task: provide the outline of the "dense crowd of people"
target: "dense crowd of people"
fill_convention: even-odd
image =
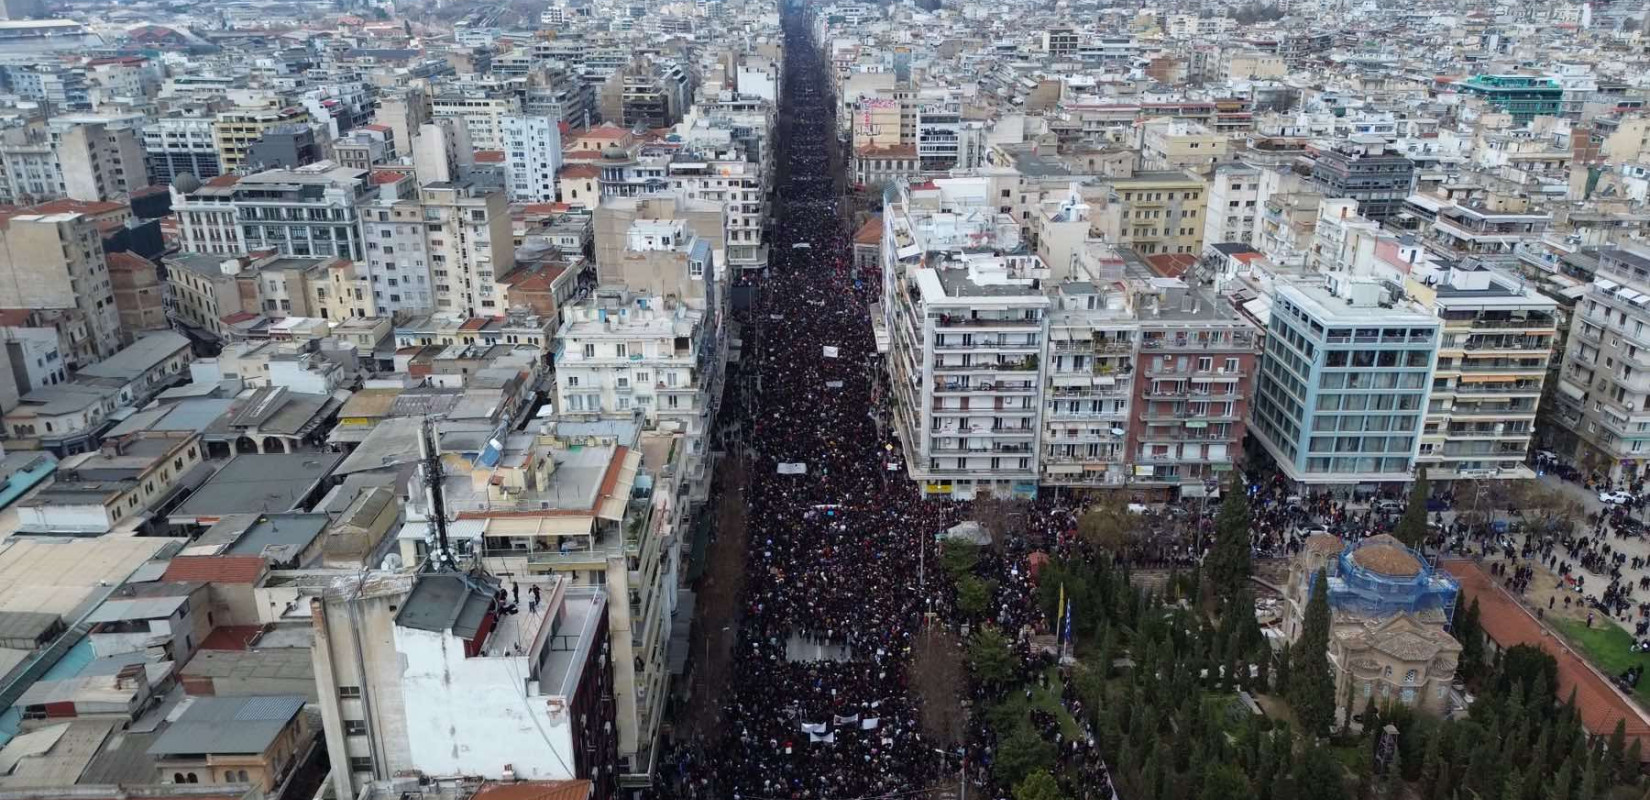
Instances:
[[[665,795],[686,798],[826,798],[892,796],[930,785],[949,765],[923,737],[908,680],[912,641],[927,612],[946,602],[937,581],[917,585],[918,559],[934,557],[933,533],[955,523],[957,511],[949,505],[921,503],[908,483],[885,478],[885,463],[898,453],[897,444],[879,432],[867,362],[876,351],[864,301],[868,280],[853,273],[845,227],[835,211],[835,183],[830,176],[830,104],[821,87],[826,73],[809,47],[790,50],[781,127],[781,206],[767,276],[752,283],[756,300],[746,312],[747,369],[755,368],[759,388],[744,411],[751,479],[746,497],[749,543],[733,678],[721,711],[720,738],[677,746],[660,775]],[[836,659],[792,660],[793,643],[803,641]]]
[[[875,269],[856,271],[833,177],[831,105],[818,53],[808,46],[790,47],[779,127],[779,213],[765,275],[735,277],[750,301],[736,310],[746,340],[744,365],[754,390],[731,404],[750,476],[744,499],[749,534],[732,669],[714,737],[674,742],[660,763],[658,794],[672,798],[756,800],[903,797],[965,778],[985,796],[1006,797],[1008,789],[991,783],[994,735],[976,714],[960,744],[925,738],[910,672],[915,641],[925,625],[956,626],[955,595],[938,575],[936,535],[969,516],[967,503],[922,501],[904,475],[885,397],[877,391],[873,332],[867,314],[882,279]],[[1622,512],[1598,515],[1590,530],[1519,537],[1488,526],[1467,526],[1447,518],[1445,497],[1432,524],[1430,549],[1499,558],[1496,574],[1516,588],[1528,587],[1538,563],[1574,586],[1577,600],[1622,617],[1637,605],[1639,639],[1650,635],[1650,604],[1637,604],[1633,590],[1650,588],[1650,580],[1624,581],[1621,566],[1644,564],[1615,548],[1610,539],[1639,534]],[[1032,635],[1051,631],[1033,596],[1032,557],[1095,558],[1094,545],[1079,535],[1081,506],[1045,497],[1030,504],[1016,534],[982,556],[977,570],[994,588],[989,619],[1012,640],[1023,681],[1046,681],[1053,657],[1031,646]],[[1356,504],[1328,496],[1298,496],[1278,477],[1253,477],[1240,484],[1251,500],[1254,556],[1288,558],[1316,531],[1354,540],[1393,530],[1404,509],[1404,497],[1361,498]],[[1141,510],[1132,527],[1141,532],[1126,558],[1137,566],[1190,566],[1210,543],[1217,501]],[[1083,734],[1068,738],[1052,718],[1031,721],[1058,749],[1061,775],[1077,775],[1078,797],[1112,797],[1104,763],[1077,695],[1064,685],[1052,688]],[[1589,594],[1577,566],[1610,579],[1601,592]],[[786,20],[790,38],[807,40],[796,20]]]

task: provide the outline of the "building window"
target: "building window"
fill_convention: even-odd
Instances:
[[[371,772],[373,769],[373,762],[371,757],[359,756],[349,758],[350,768],[352,772]]]
[[[344,720],[343,724],[345,735],[360,736],[367,735],[367,729],[364,721],[360,720]]]
[[[338,686],[338,696],[343,699],[353,699],[361,697],[361,690],[359,686]]]

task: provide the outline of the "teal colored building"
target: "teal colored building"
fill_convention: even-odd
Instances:
[[[1561,116],[1564,89],[1557,80],[1550,77],[1518,74],[1474,75],[1460,86],[1464,92],[1485,98],[1488,102],[1512,116],[1515,124],[1524,125],[1537,116]]]

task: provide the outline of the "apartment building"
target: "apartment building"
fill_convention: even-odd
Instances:
[[[433,298],[437,312],[455,312],[470,316],[501,316],[506,312],[496,280],[515,268],[515,256],[508,202],[503,192],[468,182],[427,183],[420,189]]]
[[[727,264],[734,270],[758,270],[767,266],[768,248],[764,242],[763,231],[768,209],[765,178],[760,164],[742,159],[732,152],[701,151],[684,153],[673,158],[667,169],[672,184],[690,201],[705,201],[722,207],[725,224],[721,237]]]
[[[606,590],[611,683],[603,701],[617,751],[617,783],[627,788],[646,783],[651,770],[670,681],[666,654],[677,575],[677,558],[665,525],[668,513],[653,501],[666,464],[649,460],[636,426],[609,421],[598,425],[558,422],[553,433],[480,435],[462,429],[438,434],[438,451],[445,470],[444,505],[462,527],[455,533],[459,549],[494,574],[512,574],[531,582],[545,578],[567,582],[570,587]],[[427,552],[428,506],[417,496],[408,505],[408,522],[400,534],[401,552],[407,563],[419,563]]]
[[[373,783],[412,773],[434,777],[480,776],[497,780],[559,780],[610,775],[615,765],[612,706],[602,699],[612,692],[612,671],[608,664],[611,616],[607,592],[555,577],[529,584],[542,589],[540,604],[519,604],[517,614],[499,615],[489,605],[504,583],[486,572],[361,572],[348,574],[316,594],[306,612],[316,631],[312,659],[326,748],[332,763],[331,789],[338,796],[363,796]],[[477,741],[493,742],[487,749],[464,746]]]
[[[1205,218],[1203,223],[1202,242],[1206,245],[1224,243],[1252,243],[1260,213],[1260,169],[1241,163],[1229,162],[1216,165],[1206,178],[1208,193]]]
[[[1221,480],[1232,472],[1241,459],[1252,386],[1259,353],[1258,331],[1224,299],[1174,278],[1148,278],[1136,303],[1139,315],[1138,349],[1127,430],[1131,467],[1130,486],[1167,500],[1215,497]]]
[[[1144,255],[1171,253],[1197,254],[1201,252],[1207,200],[1207,188],[1200,176],[1184,171],[1139,172],[1130,178],[1112,180],[1109,199],[1096,216],[1096,226],[1110,241]]]
[[[1407,157],[1391,148],[1383,136],[1354,136],[1336,143],[1328,149],[1319,151],[1312,167],[1312,179],[1319,184],[1324,195],[1331,198],[1350,198],[1356,200],[1363,215],[1379,222],[1397,214],[1415,187],[1415,166]]]
[[[521,115],[520,97],[512,92],[469,91],[443,93],[433,98],[430,111],[432,120],[451,119],[461,122],[468,134],[471,146],[477,150],[505,150],[504,121],[507,117]]]
[[[1040,451],[1041,485],[1058,488],[1124,488],[1131,477],[1128,438],[1138,340],[1134,293],[1096,275],[1094,279],[1063,281],[1052,295],[1044,383],[1040,389],[1042,410]]]
[[[239,178],[232,187],[231,200],[241,231],[241,242],[246,251],[272,250],[282,255],[299,257],[333,256],[359,262],[366,256],[361,230],[361,209],[375,191],[368,172],[337,167],[328,161],[292,170],[271,170]]]
[[[238,277],[245,265],[246,257],[230,257],[185,251],[165,257],[167,292],[169,296],[169,316],[174,322],[222,339],[228,332],[224,318],[244,311],[259,309],[260,305],[255,291],[243,294]]]
[[[982,148],[977,141],[964,141],[964,125],[960,104],[954,101],[942,100],[925,102],[918,106],[917,111],[915,142],[920,169],[924,172],[943,172],[956,167],[971,167],[979,164],[983,156]]]
[[[235,188],[238,178],[233,175],[221,175],[204,181],[189,173],[183,173],[168,187],[176,226],[178,248],[181,252],[207,254],[227,257],[246,253],[242,228],[234,206]]]
[[[1164,117],[1143,123],[1140,127],[1140,155],[1141,169],[1149,171],[1178,170],[1192,168],[1200,171],[1229,158],[1229,138],[1198,123],[1170,117]]]
[[[248,152],[252,145],[263,138],[265,131],[276,126],[295,123],[307,123],[310,118],[308,112],[301,107],[280,108],[248,108],[220,112],[212,123],[212,136],[220,167],[223,173],[233,172],[243,167]]]
[[[101,232],[92,215],[77,210],[48,213],[15,213],[0,216],[0,309],[74,309],[86,322],[84,334],[71,342],[72,351],[64,354],[71,369],[85,367],[118,351],[124,340],[104,253]]]
[[[1481,98],[1499,110],[1510,115],[1515,125],[1526,125],[1538,116],[1559,116],[1564,104],[1564,88],[1558,80],[1550,76],[1522,74],[1478,74],[1457,85],[1464,94]]]
[[[130,127],[112,127],[99,122],[86,121],[54,127],[50,133],[50,150],[57,163],[57,172],[61,180],[61,196],[88,202],[101,202],[125,199],[132,190],[149,184],[141,144]]]
[[[429,314],[435,310],[434,288],[431,273],[431,254],[423,205],[415,198],[377,200],[362,209],[362,228],[366,243],[366,258],[364,265],[373,290],[375,304],[387,314]]]
[[[1304,266],[1315,242],[1315,229],[1324,196],[1314,192],[1287,192],[1270,195],[1263,203],[1252,243],[1269,261],[1282,266]]]
[[[892,339],[887,361],[905,469],[926,495],[948,495],[965,500],[980,495],[1034,496],[1038,484],[1044,347],[1048,335],[1050,302],[1033,280],[1044,269],[1040,259],[1030,255],[1007,255],[1019,247],[1019,231],[1012,219],[990,207],[978,179],[933,182],[917,188],[896,182],[885,196],[882,256],[884,326]]]
[[[558,119],[545,116],[506,116],[502,121],[503,150],[505,154],[505,183],[511,203],[553,203],[557,201],[557,178],[562,162],[562,146]]]
[[[1553,418],[1566,430],[1549,441],[1549,448],[1576,464],[1578,468],[1620,482],[1640,479],[1645,473],[1645,455],[1650,448],[1650,338],[1645,329],[1650,323],[1650,249],[1636,243],[1598,250],[1598,264],[1594,279],[1577,303],[1571,317],[1569,337],[1555,397],[1558,404]]]
[[[1426,415],[1442,321],[1433,315],[1396,301],[1390,285],[1366,279],[1330,275],[1325,283],[1279,280],[1275,286],[1264,353],[1249,428],[1288,480],[1299,486],[1317,486],[1341,491],[1408,483],[1412,478]]]
[[[369,125],[352,130],[348,134],[332,140],[328,144],[330,160],[335,161],[339,166],[352,169],[370,170],[394,159],[399,155],[390,127],[382,125]]]
[[[0,202],[9,205],[32,205],[67,196],[59,159],[53,148],[44,144],[18,144],[14,145],[0,145]]]
[[[1373,259],[1383,231],[1379,224],[1360,215],[1357,201],[1344,198],[1322,200],[1319,204],[1317,219],[1313,226],[1311,247],[1305,257],[1310,271],[1350,273]]]
[[[1517,277],[1475,262],[1417,268],[1407,278],[1404,291],[1442,320],[1443,326],[1418,458],[1430,480],[1533,478],[1534,474],[1523,462],[1528,452],[1557,333],[1557,303]]]
[[[204,181],[222,174],[222,167],[213,135],[214,120],[207,117],[163,117],[143,126],[142,141],[149,175],[154,184],[170,186],[180,175],[190,174]]]
[[[556,405],[559,419],[576,420],[620,419],[641,421],[646,428],[681,434],[684,467],[691,481],[709,459],[706,441],[721,392],[726,353],[704,309],[693,308],[673,298],[644,295],[621,290],[601,289],[594,297],[565,309],[565,320],[557,333],[556,368]]]
[[[1528,198],[1501,194],[1488,194],[1477,199],[1443,200],[1433,195],[1411,195],[1406,201],[1406,208],[1425,207],[1430,213],[1430,223],[1420,229],[1421,238],[1428,249],[1447,258],[1458,260],[1467,259],[1502,267],[1513,267],[1518,259],[1517,251],[1521,245],[1537,243],[1552,225],[1552,213],[1531,208]]]

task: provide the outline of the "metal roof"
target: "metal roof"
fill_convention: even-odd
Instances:
[[[302,709],[306,699],[295,695],[242,697],[196,697],[182,714],[148,749],[149,755],[162,756],[173,754],[262,754]]]
[[[468,640],[476,635],[483,619],[490,608],[496,585],[458,573],[435,573],[421,575],[398,615],[396,621],[399,626],[438,633],[450,630],[455,637]]]

